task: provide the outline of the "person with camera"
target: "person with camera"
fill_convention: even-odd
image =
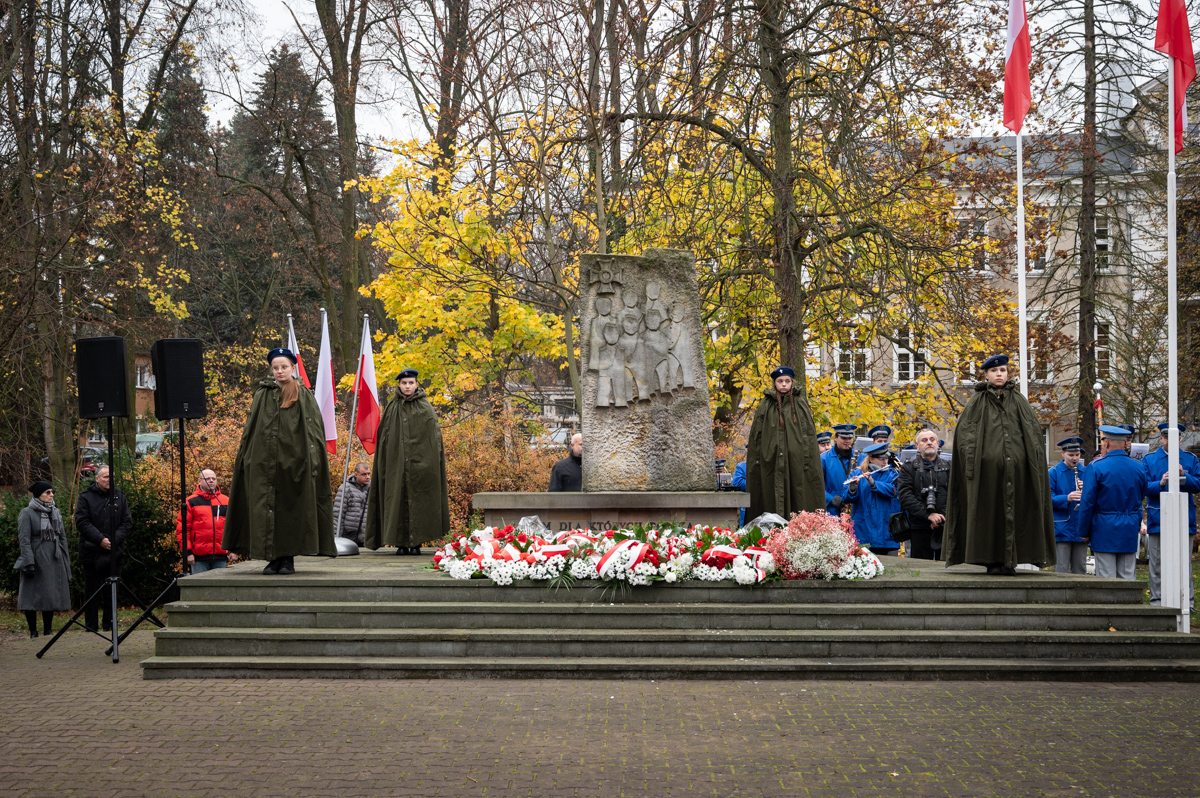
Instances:
[[[86,596],[93,597],[108,576],[119,576],[122,566],[124,542],[132,528],[132,519],[126,497],[111,484],[111,468],[102,464],[97,470],[93,484],[79,495],[73,520],[80,536],[79,558],[84,574]],[[85,626],[90,631],[97,631],[98,604],[103,606],[103,629],[107,631],[115,619],[111,617],[111,603],[103,596],[91,600],[85,607]]]
[[[919,457],[905,461],[901,467],[895,483],[896,494],[901,508],[907,515],[911,531],[911,537],[907,545],[908,557],[918,559],[939,560],[943,542],[950,475],[950,463],[940,457],[940,440],[934,430],[922,429],[916,437],[915,444]]]
[[[17,608],[25,613],[31,639],[37,637],[37,613],[42,612],[43,634],[50,635],[52,628],[53,612],[71,609],[70,587],[70,561],[65,530],[61,514],[54,502],[54,491],[49,482],[39,481],[30,486],[31,500],[18,516],[18,539],[20,555],[13,568],[20,572]]]

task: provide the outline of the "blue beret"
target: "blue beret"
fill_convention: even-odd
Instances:
[[[270,363],[275,359],[279,357],[287,357],[293,364],[297,364],[297,358],[289,348],[278,347],[270,350],[267,356],[267,362]]]
[[[1080,437],[1069,437],[1059,441],[1056,445],[1061,449],[1065,451],[1071,451],[1082,450],[1083,446],[1083,439]]]
[[[830,441],[832,437],[832,431],[822,431],[817,433],[816,438],[817,443],[824,443]]]
[[[1121,426],[1105,425],[1099,426],[1099,430],[1105,437],[1127,437],[1132,435],[1131,431]]]
[[[1170,426],[1169,422],[1163,422],[1157,425],[1157,427],[1162,435],[1168,432]],[[1186,426],[1182,423],[1177,423],[1178,432],[1182,433],[1186,431]]]
[[[780,366],[770,373],[773,380],[781,376],[787,376],[794,379],[796,375],[793,368],[786,366]]]
[[[419,372],[414,369],[409,368],[407,369],[403,369],[398,375],[397,379],[412,378],[417,379],[419,376]]]
[[[885,456],[888,454],[889,444],[886,442],[880,442],[866,447],[863,451],[867,456]]]
[[[832,426],[835,434],[841,437],[855,437],[857,433],[858,428],[856,424],[840,424]]]
[[[876,425],[869,430],[867,437],[873,438],[879,436],[886,436],[890,438],[893,432],[893,431],[888,425]]]
[[[939,439],[939,448],[944,448],[946,444],[946,443],[943,439]]]
[[[1009,356],[1001,354],[990,356],[981,365],[981,370],[986,371],[992,368],[1009,364]]]

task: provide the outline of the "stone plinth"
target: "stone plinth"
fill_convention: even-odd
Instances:
[[[714,453],[699,295],[693,254],[682,250],[648,249],[643,256],[583,255],[580,264],[580,345],[582,372],[583,491],[710,491],[714,482]]]
[[[473,501],[474,507],[484,512],[484,523],[489,526],[516,524],[522,517],[536,515],[554,532],[577,528],[599,530],[616,529],[635,523],[652,523],[664,521],[680,521],[689,525],[700,524],[736,528],[739,509],[749,505],[749,495],[743,492],[681,492],[647,491],[643,492],[556,492],[552,493],[494,492],[475,493]]]

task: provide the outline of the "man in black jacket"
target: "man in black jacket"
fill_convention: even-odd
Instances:
[[[936,433],[926,428],[918,433],[915,443],[920,456],[903,464],[895,483],[898,501],[908,517],[912,536],[905,547],[911,558],[935,560],[940,559],[950,472],[950,463],[940,458],[940,442]]]
[[[119,575],[123,556],[124,542],[132,527],[132,520],[126,497],[111,486],[111,472],[109,466],[103,465],[97,469],[94,483],[78,497],[74,519],[80,538],[79,559],[84,571],[86,596],[91,596],[99,589],[107,577]],[[85,621],[87,629],[96,631],[98,611],[97,602],[93,601],[86,606]],[[102,595],[100,603],[103,607],[103,629],[110,630],[112,621],[110,602]]]
[[[581,463],[583,440],[582,433],[575,433],[570,439],[569,456],[555,463],[552,470],[548,492],[578,492],[582,490],[582,472]]]

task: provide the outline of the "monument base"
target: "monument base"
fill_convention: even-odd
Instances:
[[[740,509],[749,505],[750,496],[743,492],[602,491],[598,492],[491,492],[475,493],[473,500],[473,508],[484,511],[484,525],[498,527],[516,523],[523,517],[536,515],[554,532],[578,528],[600,531],[619,528],[637,523],[680,522],[689,525],[710,525],[736,529]]]

